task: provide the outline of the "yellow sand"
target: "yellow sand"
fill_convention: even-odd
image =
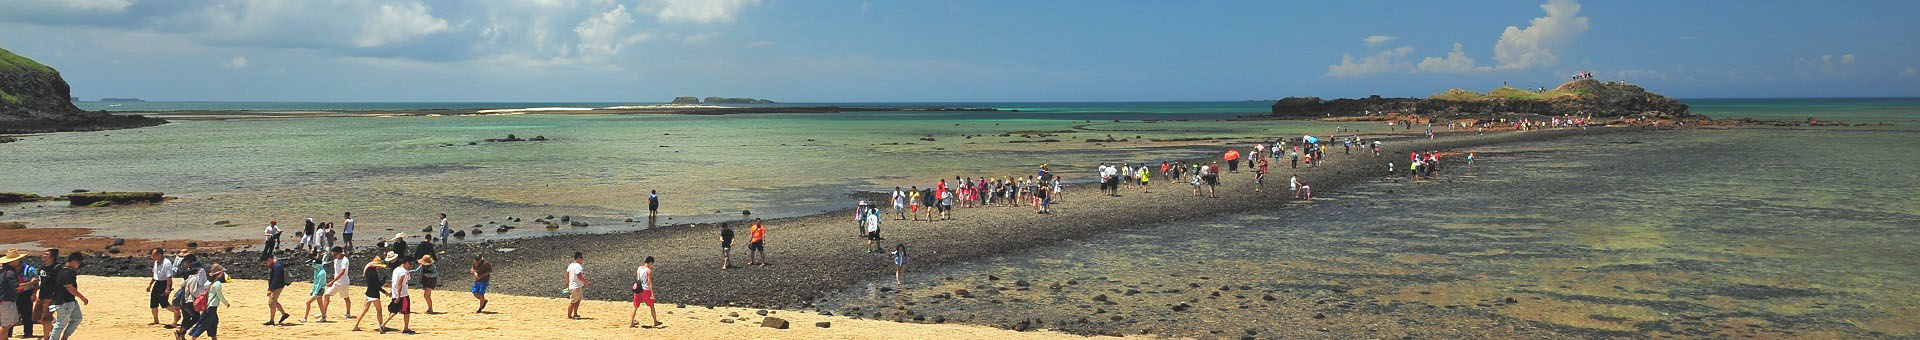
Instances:
[[[769,315],[790,321],[789,330],[760,327],[763,317],[755,314],[756,309],[690,306],[676,309],[671,303],[656,303],[664,329],[628,328],[629,302],[584,301],[580,313],[591,320],[565,320],[566,299],[489,294],[488,310],[498,314],[472,314],[478,302],[463,289],[435,291],[436,310],[447,314],[426,315],[418,290],[413,290],[414,302],[413,329],[420,334],[407,336],[392,332],[384,336],[370,330],[377,329],[377,320],[367,319],[360,332],[352,332],[354,319],[339,319],[339,297],[333,298],[330,323],[298,323],[310,286],[298,283],[285,289],[281,302],[293,315],[288,326],[264,326],[266,314],[265,281],[235,280],[224,288],[232,306],[220,308],[220,333],[224,339],[363,339],[383,337],[449,339],[618,339],[651,338],[687,339],[708,338],[755,339],[778,338],[809,339],[880,339],[887,338],[1010,339],[1078,338],[1074,335],[1054,332],[1017,332],[982,326],[949,324],[918,324],[871,320],[860,320],[795,311],[774,311]],[[151,321],[144,278],[80,276],[81,291],[95,303],[82,307],[84,320],[74,339],[171,339],[171,330],[146,325]],[[735,323],[720,323],[730,313],[738,313]],[[353,292],[358,302],[365,287],[355,286]],[[831,328],[818,328],[815,322],[831,321]],[[646,325],[646,309],[640,309],[639,320]],[[400,319],[395,318],[389,326],[398,330]],[[160,311],[163,322],[171,315],[164,310]],[[354,312],[358,318],[361,307],[356,301]]]

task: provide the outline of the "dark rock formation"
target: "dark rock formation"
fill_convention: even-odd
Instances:
[[[710,104],[775,104],[776,102],[770,100],[753,98],[739,97],[706,97],[703,103]]]
[[[1272,106],[1272,116],[1304,118],[1355,116],[1386,114],[1440,115],[1487,114],[1591,115],[1595,117],[1617,117],[1642,115],[1652,118],[1678,118],[1691,116],[1688,105],[1677,100],[1649,92],[1638,86],[1621,82],[1601,82],[1589,79],[1567,82],[1549,92],[1537,93],[1511,89],[1498,89],[1484,95],[1457,89],[1449,90],[1425,99],[1415,98],[1384,98],[1376,95],[1365,98],[1324,100],[1316,97],[1290,97],[1275,102]]]
[[[686,96],[677,97],[672,100],[669,104],[700,104],[700,98],[696,97]]]
[[[110,114],[104,111],[90,112],[81,110],[72,104],[69,86],[55,69],[0,48],[0,133],[30,133],[60,131],[89,131],[141,127],[165,124],[165,120],[140,116]]]
[[[95,193],[77,193],[66,196],[71,206],[89,206],[111,204],[146,203],[158,203],[166,200],[161,192],[99,192]]]

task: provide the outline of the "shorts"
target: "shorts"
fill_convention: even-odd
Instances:
[[[344,297],[346,294],[350,294],[351,286],[349,282],[342,280],[329,287],[328,288],[325,293],[326,296],[332,296],[339,294]]]
[[[420,282],[422,288],[428,289],[432,289],[439,288],[437,277],[423,277]]]
[[[342,239],[343,243],[348,243],[348,244],[352,243],[353,239],[353,233],[343,233],[342,235]]]
[[[487,293],[490,287],[490,282],[483,281],[481,282],[474,282],[470,291],[474,294],[478,294],[483,295]]]
[[[581,289],[569,289],[569,298],[571,303],[580,303],[584,298],[584,287]]]
[[[325,296],[328,291],[329,287],[325,286],[325,282],[312,285],[310,291],[310,296],[314,297]]]
[[[653,292],[650,290],[642,290],[641,292],[633,295],[633,304],[636,308],[643,305],[650,307],[654,306],[655,302],[653,296]]]
[[[868,232],[866,236],[870,240],[879,241],[877,240],[881,240],[884,238],[881,238],[880,232],[876,230],[877,231]]]
[[[380,300],[380,296],[374,295],[376,296],[367,296],[365,297],[365,301],[370,302],[376,302]]]
[[[150,297],[149,308],[168,308],[172,306],[169,300],[168,292],[170,287],[169,282],[163,281],[155,280],[153,289],[150,293]]]
[[[410,297],[397,297],[388,304],[388,312],[394,314],[411,314],[410,305]]]
[[[1203,179],[1207,185],[1213,186],[1217,186],[1219,184],[1217,175],[1208,175],[1203,177]]]
[[[764,251],[764,245],[762,241],[749,242],[749,251]]]
[[[730,256],[731,248],[730,246],[722,246],[721,248],[723,257],[728,257]]]
[[[650,203],[649,206],[649,211],[657,211],[659,208],[659,204],[657,203]]]

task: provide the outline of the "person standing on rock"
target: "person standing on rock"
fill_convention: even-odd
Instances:
[[[444,213],[439,213],[439,234],[438,238],[442,244],[440,245],[443,247],[447,246],[452,235],[452,231],[449,224],[448,216]],[[422,253],[419,255],[434,255],[431,253]],[[429,314],[431,314],[431,302],[429,302]],[[428,300],[432,300],[429,297]]]
[[[574,320],[582,319],[578,311],[580,303],[584,298],[584,291],[590,284],[584,274],[584,264],[585,258],[583,253],[575,251],[572,262],[566,268],[567,281],[566,290],[570,298],[567,310],[567,319]]]
[[[650,190],[648,197],[648,206],[649,212],[648,219],[656,219],[659,214],[659,197],[656,190]]]
[[[479,303],[478,307],[474,313],[477,314],[483,313],[488,301],[486,295],[490,287],[490,278],[493,270],[492,265],[486,258],[485,255],[476,255],[475,262],[470,268],[470,272],[473,276],[473,285],[471,292]]]
[[[637,310],[643,304],[649,309],[653,322],[648,328],[654,328],[662,325],[657,316],[657,312],[654,307],[655,303],[654,294],[654,286],[651,279],[654,261],[653,256],[647,256],[642,265],[636,269],[636,280],[633,286],[633,309],[630,313],[630,328],[639,326],[637,319]]]
[[[272,219],[264,231],[264,237],[263,253],[268,254],[272,254],[276,252],[279,245],[279,240],[283,232],[277,225],[277,219]]]
[[[355,221],[352,217],[351,212],[343,212],[344,223],[343,221],[344,227],[341,240],[347,250],[350,251],[354,249],[353,236],[355,233],[356,226]]]
[[[725,221],[720,224],[720,235],[721,241],[720,246],[723,258],[722,263],[722,270],[733,268],[730,264],[730,253],[735,233]]]
[[[750,228],[750,241],[749,245],[750,259],[750,264],[765,267],[765,238],[766,228],[760,219],[754,219]]]

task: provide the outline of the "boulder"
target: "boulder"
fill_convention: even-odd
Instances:
[[[163,193],[157,192],[99,192],[95,193],[77,193],[66,196],[71,206],[103,206],[96,203],[117,204],[144,203],[159,203],[165,200]]]
[[[765,317],[761,323],[762,327],[781,329],[789,329],[789,322],[783,319],[776,317]]]
[[[831,326],[831,322],[821,321],[822,322],[817,322],[816,321],[815,326],[819,328],[830,328]]]
[[[0,230],[25,229],[28,223],[26,222],[0,222]]]

